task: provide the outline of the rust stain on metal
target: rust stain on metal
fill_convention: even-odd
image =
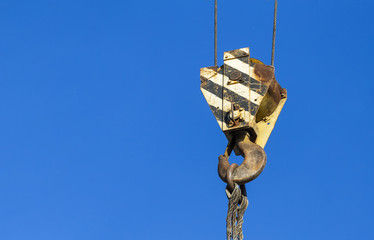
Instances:
[[[263,65],[259,64],[255,64],[254,67],[254,72],[258,79],[260,81],[264,83],[271,81],[273,78],[274,80],[274,68],[271,66]]]
[[[234,70],[234,71],[230,73],[230,75],[229,79],[235,81],[239,81],[242,76],[242,73],[236,70]]]
[[[235,133],[234,137],[230,140],[224,155],[219,156],[218,173],[220,177],[224,182],[229,183],[231,179],[231,181],[240,185],[245,184],[253,180],[258,177],[263,170],[266,164],[267,159],[265,151],[258,145],[254,143],[250,140],[248,132],[244,131],[240,131]],[[245,158],[240,166],[234,166],[234,164],[230,165],[229,161],[229,157],[234,147],[238,147],[240,154]],[[228,175],[229,171],[231,173],[229,177]]]

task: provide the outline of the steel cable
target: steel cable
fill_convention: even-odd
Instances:
[[[243,239],[242,224],[243,226],[244,219],[243,221],[244,214],[248,206],[248,200],[246,196],[242,195],[241,196],[241,202],[239,208],[238,206],[237,221],[237,225],[238,239],[241,240]]]
[[[227,187],[226,190],[226,194],[229,200],[227,216],[226,221],[226,230],[227,240],[242,240],[243,238],[242,229],[244,213],[248,205],[248,201],[246,196],[242,194],[240,187],[235,183],[235,187],[231,194]]]

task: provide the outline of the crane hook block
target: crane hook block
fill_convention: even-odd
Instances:
[[[224,53],[224,65],[220,67],[216,66],[201,68],[200,73],[201,83],[200,88],[216,119],[220,127],[230,142],[235,132],[245,130],[250,134],[251,141],[264,148],[287,98],[287,91],[281,87],[275,78],[273,66],[269,66],[256,59],[250,58],[250,52],[248,47],[230,51]],[[238,149],[233,148],[236,154],[240,154]]]

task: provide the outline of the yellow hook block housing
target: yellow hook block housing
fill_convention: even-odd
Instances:
[[[232,133],[241,130],[245,130],[249,132],[251,137],[251,141],[264,148],[287,98],[287,91],[281,87],[275,78],[273,67],[265,65],[258,60],[251,58],[249,48],[242,48],[237,50],[229,51],[224,53],[224,65],[218,68],[217,66],[202,68],[200,72],[201,83],[200,88],[216,119],[220,127],[225,134],[229,141],[232,137]],[[235,153],[239,153],[234,149]]]

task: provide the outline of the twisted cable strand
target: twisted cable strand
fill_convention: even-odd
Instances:
[[[246,196],[242,195],[241,198],[241,203],[239,207],[238,206],[237,222],[237,226],[238,238],[239,240],[243,240],[244,237],[243,234],[242,228],[244,220],[243,221],[244,214],[248,206],[248,200]]]
[[[226,221],[226,230],[227,240],[236,239],[237,233],[236,227],[237,211],[239,201],[241,196],[241,192],[239,186],[235,183],[235,187],[232,193],[231,194],[227,188],[226,189],[226,193],[229,200],[227,216]]]
[[[226,187],[226,193],[229,201],[226,222],[226,234],[227,240],[243,240],[243,235],[242,231],[243,221],[244,214],[248,206],[248,200],[244,192],[242,194],[240,187],[235,183],[235,187],[232,193]]]

